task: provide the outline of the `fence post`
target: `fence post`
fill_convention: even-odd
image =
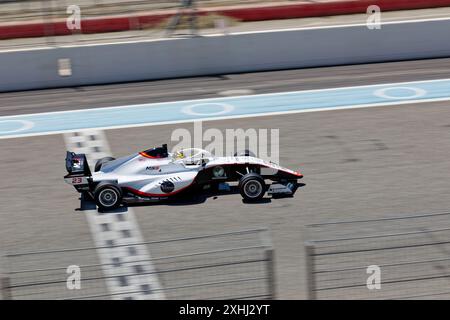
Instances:
[[[267,265],[268,281],[268,286],[270,298],[272,300],[276,299],[276,284],[275,271],[274,250],[273,248],[267,248],[265,251],[265,256]]]
[[[12,298],[10,285],[10,281],[9,277],[3,274],[0,274],[0,300],[11,300]]]
[[[315,248],[313,243],[311,242],[305,242],[306,265],[307,287],[307,295],[309,300],[316,300],[317,298],[316,293],[316,289],[315,266]]]

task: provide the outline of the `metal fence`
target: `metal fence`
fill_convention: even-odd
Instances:
[[[145,246],[152,254],[151,262],[156,270],[152,274],[158,277],[163,295],[168,299],[275,299],[274,259],[273,250],[267,229],[257,229],[190,237],[142,242],[133,246]],[[107,281],[119,281],[126,276],[129,281],[139,281],[137,277],[145,277],[146,273],[138,270],[131,275],[129,269],[123,261],[123,272],[111,279],[102,272],[104,265],[98,263],[97,255],[102,248],[93,247],[67,248],[33,252],[7,253],[2,260],[3,268],[7,270],[0,277],[0,286],[3,299],[107,299],[121,297],[122,291],[112,297],[106,285]],[[68,266],[79,265],[81,272],[81,289],[68,290]]]
[[[450,213],[435,213],[431,214],[397,216],[392,218],[352,221],[341,221],[307,226],[311,240],[305,243],[308,295],[309,299],[450,299]]]

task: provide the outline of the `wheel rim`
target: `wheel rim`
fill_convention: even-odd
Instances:
[[[248,182],[244,185],[244,192],[246,196],[250,198],[254,198],[258,197],[261,194],[262,190],[262,185],[259,181],[253,180]]]
[[[118,195],[116,191],[112,189],[105,189],[101,191],[99,195],[99,201],[102,206],[106,207],[110,207],[115,205],[118,199]]]

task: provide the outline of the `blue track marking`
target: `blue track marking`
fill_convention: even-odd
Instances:
[[[389,84],[292,92],[232,97],[135,105],[119,107],[102,108],[0,117],[0,138],[7,138],[36,135],[50,134],[96,128],[119,128],[181,122],[187,122],[195,120],[208,120],[282,113],[314,111],[326,109],[337,109],[354,108],[445,100],[450,100],[450,79]]]

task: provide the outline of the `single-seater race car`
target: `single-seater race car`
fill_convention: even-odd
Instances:
[[[77,191],[92,199],[102,211],[116,209],[122,204],[159,201],[181,195],[189,191],[200,192],[204,190],[227,190],[228,182],[238,182],[239,191],[245,201],[257,201],[262,199],[267,191],[269,195],[283,195],[292,196],[297,187],[297,180],[303,177],[302,173],[284,168],[272,162],[268,162],[257,158],[248,150],[237,153],[232,157],[215,157],[206,150],[194,148],[185,149],[169,154],[166,143],[164,145],[131,155],[116,159],[109,157],[98,160],[92,173],[84,154],[78,154],[68,151],[66,157],[66,168],[68,173],[64,178],[67,183],[73,185]],[[271,180],[272,184],[267,186],[265,180]]]

